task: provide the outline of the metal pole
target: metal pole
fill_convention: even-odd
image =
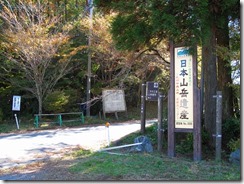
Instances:
[[[107,122],[105,124],[106,129],[107,127],[107,132],[108,142],[108,146],[110,146],[110,133],[109,128],[110,124],[111,123]]]
[[[19,131],[19,124],[17,116],[17,114],[14,114],[16,122],[17,128]]]
[[[163,136],[162,120],[162,116],[163,104],[162,102],[163,96],[161,93],[159,93],[158,98],[158,150],[161,154],[162,152]]]
[[[220,161],[221,159],[221,152],[222,136],[222,93],[221,91],[217,91],[217,95],[214,96],[215,99],[216,97],[216,132],[215,136],[216,140],[215,142],[216,152],[215,157],[216,161]]]
[[[141,145],[144,143],[141,142],[139,143],[130,144],[118,146],[107,148],[106,148],[99,150],[100,152],[103,151],[107,151],[117,149],[128,147],[137,146],[137,145]]]
[[[87,82],[87,101],[86,110],[86,114],[89,118],[90,114],[90,98],[91,94],[90,96],[91,86],[91,42],[92,26],[93,10],[93,0],[89,0],[88,3],[89,10],[90,26],[88,40],[88,65]]]
[[[146,107],[145,103],[147,102],[145,102],[146,96],[145,97],[146,91],[146,84],[144,83],[142,84],[141,93],[141,133],[144,134],[145,132],[145,123],[146,115],[145,111]]]
[[[110,134],[109,127],[107,127],[107,131],[108,141],[108,146],[110,146]]]

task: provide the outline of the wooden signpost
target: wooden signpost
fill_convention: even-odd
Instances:
[[[198,161],[201,160],[201,132],[200,95],[200,91],[197,85],[197,67],[196,52],[192,54],[189,47],[177,45],[170,44],[170,59],[171,67],[170,65],[171,81],[170,88],[168,98],[168,157],[175,157],[175,134],[181,132],[189,133],[193,133],[194,141],[193,145],[194,151],[194,161]]]
[[[157,101],[158,99],[159,83],[157,82],[146,82],[146,85],[144,82],[142,85],[141,92],[142,90],[141,97],[141,133],[143,134],[145,133],[146,115],[146,101]]]

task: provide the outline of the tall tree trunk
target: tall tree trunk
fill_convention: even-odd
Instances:
[[[229,117],[233,117],[233,90],[231,86],[232,82],[231,75],[231,71],[232,71],[230,62],[228,57],[223,57],[217,56],[218,60],[218,90],[222,91],[223,96],[222,101],[222,113],[223,121],[229,118]],[[228,18],[226,15],[224,27],[217,29],[217,35],[216,33],[217,38],[217,42],[218,46],[225,47],[229,49],[229,33],[228,22]]]
[[[42,114],[42,97],[40,96],[36,97],[38,98],[38,113],[41,114]]]
[[[217,83],[217,76],[216,55],[216,29],[214,23],[208,26],[210,27],[205,26],[207,38],[204,40],[202,52],[203,67],[204,77],[204,91],[205,89],[204,96],[204,125],[206,129],[210,134],[211,139],[210,144],[212,144],[213,146],[214,141],[212,138],[212,134],[215,134],[215,130],[216,128],[215,124],[216,120],[216,99],[212,96],[216,95]]]

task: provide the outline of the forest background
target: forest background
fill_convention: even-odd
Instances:
[[[86,102],[89,53],[92,61],[91,70],[91,116],[97,115],[102,108],[101,95],[103,89],[124,89],[127,106],[140,108],[141,92],[141,84],[147,81],[159,82],[160,91],[166,95],[165,104],[167,104],[167,94],[169,89],[170,71],[169,42],[182,43],[189,46],[197,45],[198,77],[199,86],[202,96],[202,122],[203,130],[208,135],[204,143],[212,145],[214,140],[212,136],[215,132],[216,110],[216,101],[213,97],[218,90],[223,92],[223,144],[226,149],[235,149],[240,147],[240,83],[236,79],[240,78],[240,2],[236,0],[192,0],[178,1],[152,0],[144,1],[110,0],[106,1],[62,0],[5,0],[1,2],[0,38],[1,42],[0,49],[0,60],[1,64],[0,71],[0,125],[9,122],[13,117],[11,109],[13,95],[21,95],[21,115],[32,118],[35,113],[54,113],[80,111],[80,103]],[[93,15],[92,20],[89,13],[93,7]]]

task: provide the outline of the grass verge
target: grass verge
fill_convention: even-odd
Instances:
[[[183,154],[176,154],[176,157],[170,159],[166,154],[167,146],[164,146],[163,154],[156,151],[157,140],[156,135],[156,125],[146,128],[146,136],[150,138],[150,139],[154,148],[154,153],[134,153],[126,152],[126,150],[116,150],[115,153],[121,153],[120,155],[116,155],[103,152],[97,152],[93,153],[86,150],[78,150],[72,153],[77,162],[68,169],[72,173],[79,174],[82,179],[87,180],[150,180],[154,181],[158,180],[189,181],[240,181],[241,177],[240,170],[240,166],[232,164],[227,161],[223,160],[221,162],[217,162],[213,159],[206,159],[195,163],[189,153]],[[131,134],[116,142],[111,146],[129,144],[133,143],[134,138],[141,135],[139,131]]]
[[[231,165],[225,162],[217,163],[214,161],[207,161],[194,162],[191,160],[183,158],[168,158],[167,156],[158,154],[137,154],[117,155],[113,155],[105,153],[95,153],[90,155],[85,158],[78,160],[80,161],[71,167],[70,166],[70,171],[74,173],[78,173],[88,180],[104,180],[102,179],[110,180],[169,180],[202,181],[235,181],[240,180],[240,169],[235,165]]]

